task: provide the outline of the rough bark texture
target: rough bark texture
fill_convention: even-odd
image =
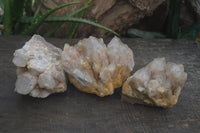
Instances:
[[[85,13],[84,18],[88,19],[101,24],[112,29],[113,30],[121,34],[125,33],[126,29],[134,24],[138,23],[140,19],[147,15],[151,15],[154,10],[162,3],[166,0],[99,0],[93,0],[92,3],[92,7],[88,8]],[[108,32],[95,27],[83,24],[80,24],[80,25],[75,35],[75,37],[86,37],[90,35],[98,36],[99,37],[103,37],[111,35],[112,34]],[[49,9],[68,2],[76,1],[78,0],[38,0],[36,2],[34,10],[36,10],[36,8],[40,3],[42,6],[40,13],[42,13],[48,10]],[[88,0],[81,0],[79,4],[67,7],[57,11],[52,15],[59,16],[64,16],[78,9],[83,6],[83,5]],[[61,28],[57,30],[54,36],[59,37],[65,37],[71,25],[71,24],[67,23],[63,24]],[[55,24],[46,24],[42,26],[41,26],[38,31],[41,35]]]

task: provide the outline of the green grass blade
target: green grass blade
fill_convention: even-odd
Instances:
[[[33,17],[33,21],[36,19],[40,10],[41,5],[39,5]]]
[[[18,21],[18,22],[26,24],[31,24],[33,21],[33,17],[26,17],[22,16],[24,17],[20,17]]]
[[[79,23],[73,23],[68,33],[67,38],[72,39],[79,25]],[[78,18],[82,18],[84,14],[85,11],[82,11],[78,16]]]
[[[32,16],[32,11],[31,4],[30,0],[24,0],[23,8],[21,9],[23,9],[21,14],[18,18],[15,23],[14,29],[13,29],[15,34],[19,34],[29,25],[25,25],[23,24],[18,22],[18,19],[23,16],[28,16],[26,17],[31,16]],[[23,14],[24,13],[26,14]]]
[[[52,36],[54,32],[58,30],[62,25],[64,22],[60,22],[58,23],[51,29],[44,34],[44,37],[48,37]],[[77,14],[80,13],[91,6],[90,3],[87,2],[83,7],[67,15],[67,17],[72,17]],[[73,31],[71,29],[70,27],[70,31]]]
[[[91,6],[90,3],[87,2],[83,7],[67,15],[68,17],[72,17],[77,14],[83,11]]]
[[[63,23],[64,22],[59,22],[59,23],[54,26],[54,27],[44,34],[44,37],[51,37],[56,30],[58,30]]]
[[[119,34],[112,30],[104,26],[97,23],[93,22],[92,21],[80,18],[66,17],[49,17],[47,18],[46,18],[45,22],[76,22],[83,23],[97,27],[103,29],[112,33],[116,35],[117,36],[121,36]]]
[[[14,33],[14,30],[13,30],[16,24],[18,19],[22,16],[24,8],[25,0],[5,0],[4,14],[4,18],[3,22],[5,29],[5,34],[9,35]]]
[[[62,8],[68,6],[76,4],[78,4],[78,2],[73,2],[65,4],[64,4],[49,10],[40,16],[35,19],[28,28],[24,30],[21,34],[24,35],[29,35],[34,33],[37,29],[45,20],[48,16],[57,10]]]
[[[94,22],[84,19],[80,18],[66,17],[49,17],[45,19],[45,22],[76,22],[88,24],[94,26],[108,31],[116,35],[116,36],[120,36],[119,34],[112,30],[106,27]],[[19,21],[19,22],[24,23],[31,23],[33,19],[33,17],[22,17]]]
[[[35,2],[35,0],[32,0],[32,8],[34,6]]]
[[[13,26],[12,16],[10,8],[11,8],[11,2],[13,2],[9,0],[5,0],[4,15],[4,17],[3,24],[5,28],[5,33],[3,34],[9,35],[13,34],[12,28]]]
[[[17,21],[21,23],[26,23],[26,24],[30,24],[33,21],[34,17],[22,17]],[[78,13],[79,13],[89,7],[83,7],[73,12],[73,13],[68,14],[66,17],[72,17]],[[89,6],[90,7],[90,6]],[[37,11],[36,11],[37,12]]]
[[[73,23],[67,35],[67,38],[71,39],[71,37],[72,39],[79,25],[79,23]],[[78,15],[78,18],[82,18],[85,12],[86,8],[88,8],[92,5],[89,4],[93,1],[92,0],[88,0],[88,2],[83,6],[84,7],[82,8],[87,7],[81,11]],[[73,16],[68,16],[71,17]]]

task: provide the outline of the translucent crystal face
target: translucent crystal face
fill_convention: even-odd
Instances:
[[[102,97],[104,96],[113,94],[115,88],[120,87],[125,79],[128,77],[134,66],[133,52],[127,45],[122,43],[119,38],[115,37],[110,42],[107,47],[104,43],[102,39],[98,39],[94,37],[89,37],[88,39],[84,39],[78,42],[75,46],[71,46],[66,43],[62,55],[62,59],[63,69],[68,73],[69,81],[80,90],[89,93],[93,93],[97,95]]]
[[[132,75],[134,76],[129,77],[123,86],[122,93],[127,96],[132,97],[139,100],[143,103],[159,106],[164,107],[170,107],[176,104],[181,90],[182,89],[187,78],[187,74],[184,72],[184,68],[183,65],[179,64],[172,63],[170,62],[166,63],[165,58],[156,58],[145,67],[137,71]]]
[[[16,50],[14,54],[13,63],[18,67],[17,70],[17,78],[15,91],[19,93],[24,95],[29,94],[34,97],[39,97],[43,98],[46,97],[52,93],[62,92],[66,90],[66,82],[64,72],[62,68],[61,61],[60,57],[61,55],[62,50],[45,41],[42,37],[38,35],[34,35],[21,49]]]

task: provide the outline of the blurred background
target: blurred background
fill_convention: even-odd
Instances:
[[[36,33],[46,37],[73,38],[80,38],[87,37],[91,35],[98,37],[110,37],[115,35],[123,37],[140,38],[150,39],[157,38],[169,38],[193,40],[199,42],[200,40],[200,0],[16,0],[0,0],[0,35],[31,35]]]

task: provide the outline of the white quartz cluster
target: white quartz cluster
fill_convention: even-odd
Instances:
[[[101,97],[113,94],[115,88],[122,87],[123,81],[127,79],[133,69],[134,65],[133,53],[131,49],[127,45],[122,43],[119,38],[116,37],[115,36],[107,46],[104,44],[103,39],[98,39],[92,36],[87,39],[80,40],[75,46],[70,46],[69,44],[65,44],[64,49],[62,53],[62,59],[63,69],[67,72],[70,82],[81,91],[95,94]]]
[[[124,100],[126,100],[131,103],[133,99],[136,103],[148,104],[163,107],[171,107],[176,104],[181,91],[187,78],[187,74],[184,72],[184,68],[183,65],[179,64],[172,63],[170,62],[166,63],[165,58],[156,58],[145,67],[137,71],[130,77],[126,81],[123,86],[122,92],[124,96]]]
[[[34,35],[22,48],[15,51],[14,55],[13,62],[17,67],[17,78],[15,91],[24,95],[28,94],[34,97],[44,98],[53,93],[63,92],[67,89],[64,71],[68,74],[69,81],[77,88],[81,91],[98,95],[98,96],[102,97],[113,94],[115,89],[121,87],[123,84],[122,93],[122,99],[129,102],[135,103],[146,104],[163,107],[171,107],[176,104],[181,91],[187,79],[187,75],[184,71],[183,65],[170,62],[166,63],[165,58],[156,58],[146,66],[137,71],[130,77],[130,73],[133,69],[135,64],[132,50],[125,44],[121,42],[119,38],[114,37],[107,46],[104,44],[103,39],[98,39],[92,36],[86,39],[80,40],[76,45],[72,46],[65,44],[63,51],[60,49],[47,42],[39,35]]]
[[[65,92],[66,88],[66,80],[64,72],[62,67],[61,60],[61,54],[62,50],[45,41],[42,37],[38,35],[34,35],[22,48],[15,51],[14,55],[13,62],[17,67],[17,78],[15,91],[19,93],[24,95],[29,94],[34,97],[37,97],[44,98],[53,93]]]

